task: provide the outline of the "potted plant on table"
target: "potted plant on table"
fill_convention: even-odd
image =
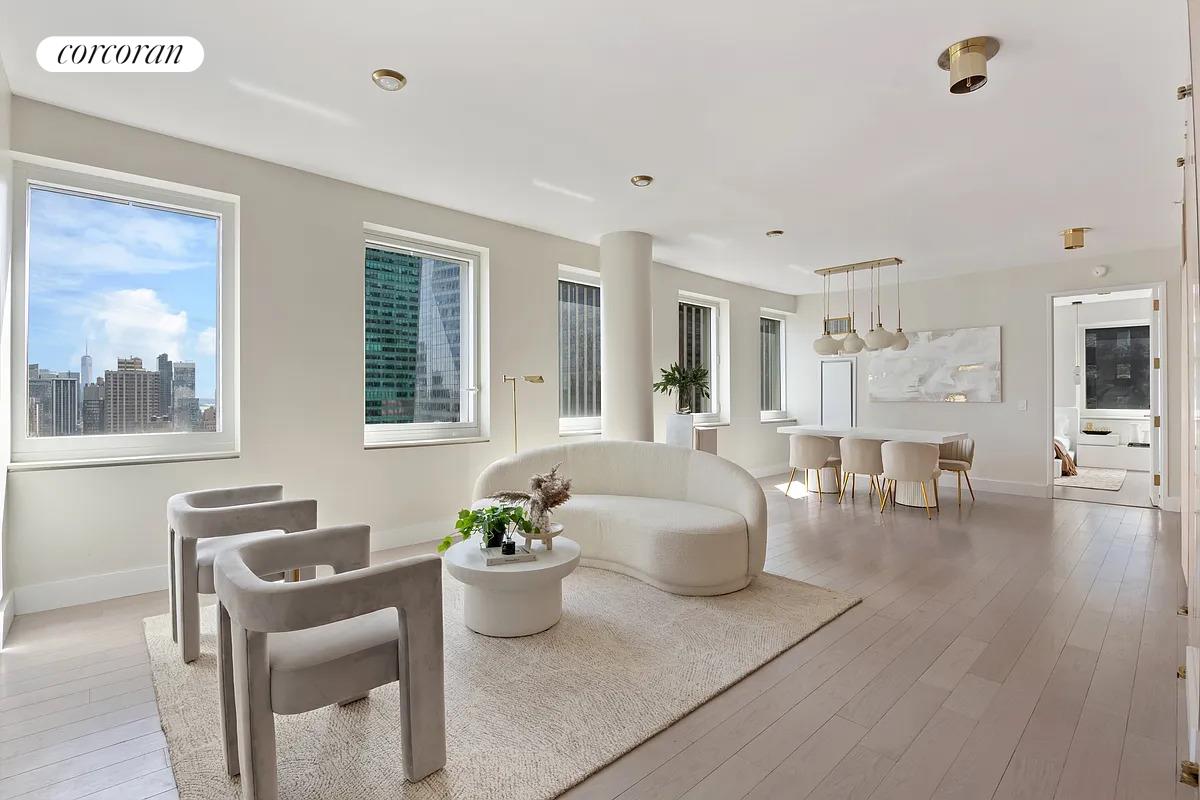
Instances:
[[[693,448],[694,413],[691,405],[693,398],[710,398],[709,370],[701,365],[687,367],[675,362],[667,368],[660,370],[661,378],[651,386],[655,392],[671,395],[676,393],[676,413],[668,416],[666,422],[666,443],[672,445]]]
[[[474,509],[461,509],[455,522],[456,533],[461,535],[461,541],[467,541],[474,533],[479,532],[483,538],[483,547],[500,547],[510,531],[518,530],[527,534],[533,532],[534,528],[533,524],[520,506],[500,505]],[[445,537],[438,547],[438,552],[446,552],[454,543],[452,534]]]

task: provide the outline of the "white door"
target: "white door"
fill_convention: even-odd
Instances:
[[[855,384],[856,360],[848,358],[824,359],[820,362],[820,387],[821,391],[820,424],[841,427],[853,427],[856,423],[856,405]]]

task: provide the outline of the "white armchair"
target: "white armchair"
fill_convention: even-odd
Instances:
[[[417,781],[446,765],[441,558],[432,555],[369,566],[369,527],[350,524],[264,540],[221,552],[216,561],[219,626],[218,633],[220,704],[227,771],[241,776],[243,800],[277,800],[278,788],[274,714],[298,714],[336,703],[343,705],[366,697],[372,688],[399,683],[403,766],[408,780]],[[318,565],[331,565],[334,576],[289,583],[268,582],[258,577]]]
[[[173,640],[179,644],[181,658],[186,664],[199,657],[199,593],[214,594],[213,565],[216,556],[222,551],[267,538],[316,528],[317,501],[311,499],[283,500],[283,486],[278,484],[261,485],[200,491],[177,494],[168,499],[167,509],[169,562],[169,582]]]

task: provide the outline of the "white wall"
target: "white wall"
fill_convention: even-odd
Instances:
[[[10,411],[9,370],[8,297],[11,239],[11,193],[12,163],[9,154],[12,102],[8,80],[2,62],[0,62],[0,419],[6,419]],[[4,522],[7,480],[0,480],[0,648],[3,643],[13,611],[11,601],[8,556],[7,528]],[[0,424],[0,468],[7,466],[10,452],[10,431],[8,426]]]
[[[1044,494],[1052,388],[1047,373],[1049,324],[1046,298],[1050,292],[1097,289],[1162,281],[1167,282],[1165,343],[1168,348],[1179,340],[1180,320],[1177,313],[1179,250],[1168,248],[1096,257],[1085,251],[1055,262],[928,281],[902,283],[903,325],[906,331],[990,325],[1002,325],[1003,402],[993,404],[887,403],[871,402],[866,391],[868,353],[858,357],[859,381],[858,411],[860,424],[947,430],[967,430],[977,442],[975,468],[971,473],[977,487],[1019,493]],[[803,422],[816,422],[819,412],[816,384],[819,361],[810,344],[820,333],[821,299],[819,295],[801,296],[798,311],[804,333],[793,340],[792,392],[805,391],[797,412]],[[1178,353],[1167,351],[1168,497],[1178,499],[1179,490],[1179,446],[1173,431],[1179,423],[1176,383],[1182,374]],[[894,296],[888,291],[884,296],[884,314],[889,327],[894,327]],[[1099,263],[1110,266],[1107,276],[1098,279],[1090,271]],[[1028,410],[1018,410],[1019,401],[1026,401]],[[866,310],[866,298],[860,295],[860,308]]]
[[[20,472],[10,474],[11,576],[21,610],[98,595],[132,593],[164,585],[164,505],[169,494],[194,488],[282,480],[290,495],[317,497],[321,524],[361,521],[373,525],[377,547],[420,541],[443,535],[452,513],[468,501],[475,477],[485,465],[511,451],[511,394],[502,390],[501,373],[543,373],[547,383],[520,386],[522,447],[558,442],[557,279],[559,263],[598,270],[598,248],[90,117],[18,97],[14,101],[13,149],[228,192],[241,196],[241,458],[234,460]],[[362,222],[369,221],[485,246],[491,257],[490,342],[491,442],[364,451],[362,444]],[[733,360],[738,381],[757,388],[757,310],[761,305],[793,310],[796,298],[752,289],[655,264],[653,282],[655,366],[670,362],[676,345],[674,295],[681,288],[729,297],[733,308]],[[757,419],[757,394],[738,388],[734,395],[734,425],[722,432],[721,453],[756,471],[786,459],[784,437],[762,435]],[[63,586],[46,586],[49,581],[119,573]],[[304,389],[296,398],[287,396],[289,386]]]

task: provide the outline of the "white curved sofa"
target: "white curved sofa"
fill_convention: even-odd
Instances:
[[[493,463],[479,477],[473,490],[477,506],[499,490],[527,488],[530,476],[562,463],[561,473],[572,480],[572,498],[552,516],[566,527],[565,535],[581,544],[581,564],[623,573],[670,593],[699,596],[720,595],[746,587],[764,567],[767,526],[766,501],[761,487],[744,469],[713,454],[654,443],[622,441],[582,441],[526,451]]]

